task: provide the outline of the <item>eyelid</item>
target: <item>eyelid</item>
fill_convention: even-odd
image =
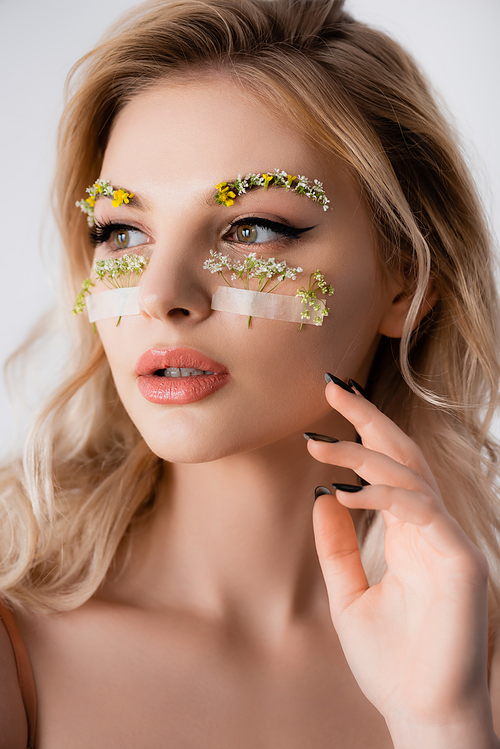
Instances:
[[[302,228],[293,226],[289,224],[257,216],[248,216],[237,219],[231,223],[228,229],[224,233],[223,237],[225,237],[232,231],[239,226],[248,224],[258,226],[269,229],[289,238],[299,238],[302,234],[316,227],[314,226],[306,227]],[[270,244],[270,242],[265,244]]]
[[[145,230],[127,222],[115,220],[109,220],[99,221],[97,219],[89,231],[89,238],[92,245],[96,247],[102,244],[106,244],[110,239],[113,232],[120,231],[137,232],[144,235],[150,239],[149,233]],[[135,246],[139,246],[142,244],[147,244],[150,242],[145,242]]]

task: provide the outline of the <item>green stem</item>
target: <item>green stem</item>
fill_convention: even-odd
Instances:
[[[120,315],[116,324],[116,326],[117,328],[121,320],[122,315],[121,317]]]
[[[271,288],[267,293],[271,293],[276,287],[280,285],[281,281],[279,281],[276,285]]]
[[[222,271],[218,271],[220,276],[221,276],[226,283],[229,287],[233,287],[232,286],[227,280],[224,275]]]

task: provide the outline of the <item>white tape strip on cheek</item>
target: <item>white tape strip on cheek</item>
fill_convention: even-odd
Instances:
[[[136,315],[140,314],[138,302],[140,286],[133,286],[135,287],[119,288],[91,295],[87,298],[85,303],[87,308],[89,321],[94,322],[102,319],[130,315]]]
[[[311,315],[310,319],[302,319],[300,314],[304,311],[303,301],[299,298],[292,296],[248,290],[239,288],[219,286],[212,298],[212,309],[219,311],[278,320],[308,324],[314,324],[315,312],[308,307]],[[318,300],[322,309],[326,308],[324,300]]]

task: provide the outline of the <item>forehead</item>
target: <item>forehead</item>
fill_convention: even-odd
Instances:
[[[332,165],[326,165],[324,159],[289,122],[282,121],[251,93],[238,83],[228,78],[204,78],[198,81],[187,81],[162,84],[133,98],[118,116],[113,126],[105,156],[102,173],[111,176],[116,183],[130,184],[130,178],[142,183],[146,178],[150,187],[154,184],[191,185],[194,190],[201,179],[204,189],[207,183],[215,184],[223,180],[231,181],[239,174],[266,172],[278,168],[324,182],[328,181]]]

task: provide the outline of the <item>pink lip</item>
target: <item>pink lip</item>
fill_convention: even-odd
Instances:
[[[166,349],[151,349],[145,352],[139,359],[136,365],[136,372],[138,376],[138,387],[142,395],[150,402],[160,404],[187,404],[196,402],[215,392],[229,382],[229,373],[226,367],[195,350],[187,348]],[[188,377],[172,378],[155,375],[154,372],[170,367],[199,369],[214,372],[214,375],[204,375]]]

